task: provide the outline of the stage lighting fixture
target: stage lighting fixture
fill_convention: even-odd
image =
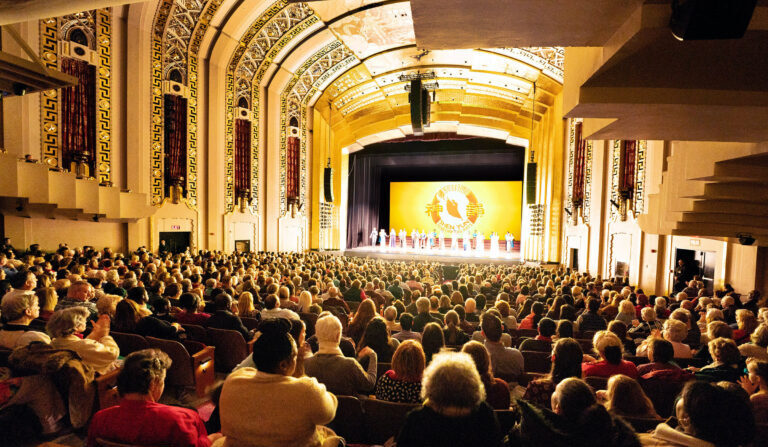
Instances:
[[[669,26],[674,37],[681,41],[690,40],[738,39],[743,37],[750,22],[756,5],[757,0],[673,0],[671,4],[672,8],[672,14],[670,18]]]

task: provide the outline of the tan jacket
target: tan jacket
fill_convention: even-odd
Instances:
[[[77,353],[85,364],[91,367],[99,374],[105,374],[115,369],[117,366],[115,362],[119,355],[119,347],[111,336],[106,336],[97,341],[89,339],[81,339],[74,335],[69,336],[54,338],[51,343],[55,348],[71,350]]]

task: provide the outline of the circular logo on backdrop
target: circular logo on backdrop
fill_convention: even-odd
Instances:
[[[427,212],[431,217],[433,221],[441,230],[453,232],[461,232],[466,230],[476,223],[478,217],[484,214],[483,206],[472,191],[463,184],[451,184],[442,187],[435,194],[434,198],[427,206]]]

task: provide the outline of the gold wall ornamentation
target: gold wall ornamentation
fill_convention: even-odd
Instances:
[[[567,188],[564,194],[565,198],[565,208],[572,212],[576,212],[573,206],[572,197],[575,163],[576,141],[576,124],[582,121],[581,119],[570,119],[569,128],[569,136],[567,166]],[[592,165],[593,142],[587,139],[586,143],[585,166],[584,189],[584,197],[581,209],[581,213],[585,224],[589,224],[591,208]]]
[[[189,87],[187,122],[187,146],[186,205],[193,209],[197,209],[197,130],[198,121],[197,104],[198,89],[197,85],[198,53],[203,37],[222,0],[189,0],[185,2],[176,2],[172,0],[163,0],[158,7],[153,28],[153,38],[151,52],[151,95],[152,99],[151,134],[151,162],[152,204],[162,205],[164,196],[164,166],[163,159],[164,137],[163,98],[162,82],[169,79],[174,71],[179,73],[183,84]]]
[[[53,89],[44,92],[40,95],[41,107],[41,133],[42,155],[44,163],[50,167],[59,167],[58,157],[59,153],[59,114],[60,108],[59,97],[59,90]],[[40,57],[47,68],[58,70],[59,66],[58,41],[58,20],[54,18],[40,19]]]
[[[240,98],[246,98],[252,114],[251,157],[251,206],[255,212],[258,208],[259,115],[259,86],[265,73],[280,51],[287,46],[290,41],[321,21],[305,3],[289,3],[285,0],[278,0],[269,7],[258,19],[253,22],[241,39],[229,62],[226,78],[225,115],[225,201],[227,213],[233,212],[235,206],[234,185],[234,111]]]
[[[316,94],[320,86],[349,67],[360,61],[341,41],[334,40],[313,54],[297,69],[281,95],[280,164],[280,206],[281,212],[287,211],[286,183],[287,161],[286,157],[287,143],[287,129],[291,118],[296,118],[299,123],[301,144],[300,149],[300,203],[307,206],[306,194],[307,188],[307,143],[308,139],[307,118],[308,101]]]
[[[635,217],[644,212],[645,199],[646,154],[647,150],[647,140],[638,140],[636,145],[635,166],[635,180],[630,209]],[[611,172],[610,197],[612,202],[618,204],[622,201],[619,191],[619,178],[621,158],[622,140],[612,140],[612,153]],[[621,215],[618,208],[609,202],[611,221],[620,221]]]
[[[98,116],[96,133],[97,139],[96,167],[99,183],[106,183],[111,181],[111,84],[112,34],[111,11],[106,9],[101,9],[96,11],[96,42],[99,64],[97,71],[97,112]]]

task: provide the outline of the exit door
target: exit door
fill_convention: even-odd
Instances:
[[[180,231],[176,232],[160,232],[160,239],[165,241],[167,249],[174,254],[183,252],[190,246],[191,232],[183,232]]]

